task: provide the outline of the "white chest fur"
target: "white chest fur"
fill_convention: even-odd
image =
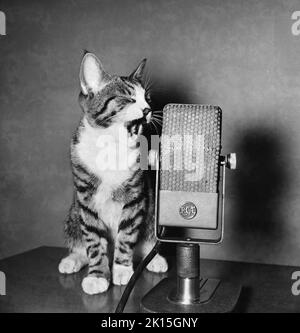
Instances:
[[[106,129],[91,127],[85,119],[84,126],[81,131],[78,144],[75,149],[77,157],[89,170],[101,180],[101,184],[98,189],[91,203],[92,207],[97,210],[100,216],[107,225],[115,230],[119,222],[122,208],[122,204],[112,200],[112,193],[130,178],[136,166],[136,159],[139,153],[139,149],[131,147],[130,138],[128,141],[128,133],[124,126],[118,125],[114,125]]]

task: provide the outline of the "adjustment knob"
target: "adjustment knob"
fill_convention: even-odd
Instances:
[[[231,153],[226,155],[226,167],[232,170],[235,170],[237,166],[237,160],[236,153]]]

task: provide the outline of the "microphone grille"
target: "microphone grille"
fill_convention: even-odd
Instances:
[[[221,124],[222,112],[220,108],[216,106],[207,105],[185,104],[167,104],[163,111],[162,137],[161,140],[161,154],[160,189],[170,191],[205,192],[217,192],[219,175],[219,158],[221,147]]]

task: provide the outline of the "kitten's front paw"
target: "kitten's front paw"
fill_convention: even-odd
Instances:
[[[147,269],[152,272],[159,273],[163,273],[167,272],[168,268],[168,264],[165,258],[158,254],[157,254],[147,266]]]
[[[63,259],[62,259],[58,267],[60,273],[66,274],[70,274],[78,272],[82,267],[84,263],[82,261],[80,258],[72,257],[73,256],[69,256]]]
[[[108,288],[109,287],[109,283],[108,280],[102,277],[88,276],[84,278],[82,282],[82,287],[84,292],[90,295],[92,295],[105,292]]]
[[[113,267],[113,273],[112,271],[113,277],[113,283],[116,285],[126,285],[130,279],[133,273],[133,269],[132,266],[126,266],[118,264],[114,264]]]

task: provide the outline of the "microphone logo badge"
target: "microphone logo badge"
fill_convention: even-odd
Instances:
[[[179,212],[181,216],[185,219],[189,220],[194,218],[195,217],[197,213],[197,209],[194,203],[190,202],[186,202],[180,207]]]

